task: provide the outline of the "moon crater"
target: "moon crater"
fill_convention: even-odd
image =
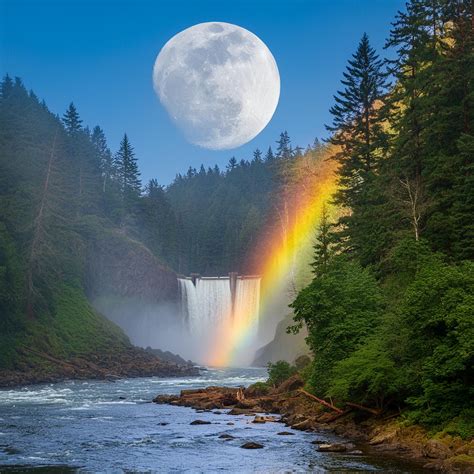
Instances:
[[[273,116],[278,103],[280,92],[280,78],[275,59],[265,44],[251,32],[233,24],[218,22],[198,24],[179,33],[169,40],[161,50],[155,62],[153,73],[153,82],[156,93],[172,119],[183,132],[190,142],[206,148],[219,150],[238,147],[251,140],[263,130]]]

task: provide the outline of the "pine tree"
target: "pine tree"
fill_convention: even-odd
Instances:
[[[311,263],[313,274],[317,277],[324,273],[328,266],[332,252],[331,249],[331,243],[332,239],[331,234],[331,223],[330,223],[326,205],[323,205],[320,223],[317,232],[316,241],[313,247],[314,252],[313,260]]]
[[[266,162],[270,162],[274,160],[275,158],[273,151],[271,147],[272,146],[270,146],[267,151],[266,155],[265,156],[265,160]]]
[[[110,181],[114,174],[114,169],[112,155],[110,150],[107,145],[106,137],[103,131],[99,126],[95,126],[92,132],[91,137],[91,141],[94,146],[96,151],[102,177],[102,192],[105,193]]]
[[[253,161],[257,162],[261,162],[262,160],[262,153],[258,147],[253,153]]]
[[[344,78],[341,83],[346,87],[335,96],[336,104],[329,110],[333,117],[332,124],[325,127],[333,134],[328,141],[342,150],[333,157],[340,163],[340,179],[341,188],[336,197],[337,202],[343,206],[351,208],[359,202],[358,197],[361,188],[371,174],[375,172],[381,153],[381,149],[384,145],[385,135],[382,129],[380,116],[377,112],[378,102],[382,99],[386,84],[381,61],[375,51],[370,45],[368,36],[364,34],[353,57],[349,62],[346,70],[343,74]]]
[[[471,2],[467,0],[449,0],[441,3],[434,17],[438,19],[438,25],[436,31],[437,48],[430,63],[425,62],[423,73],[428,77],[424,89],[426,115],[424,135],[424,166],[423,175],[426,191],[431,197],[430,205],[425,214],[424,236],[430,240],[434,249],[444,252],[454,259],[474,259],[474,231],[471,217],[474,211],[474,201],[469,197],[474,195],[473,164],[474,134],[473,130],[474,112],[474,98],[472,83],[474,72],[473,52],[474,48],[473,10]]]
[[[234,170],[237,166],[237,161],[235,157],[233,157],[235,156],[231,157],[226,167],[227,171],[231,171]]]
[[[3,99],[7,99],[11,94],[13,90],[14,86],[13,80],[11,78],[7,73],[5,77],[4,77],[0,87],[0,97]]]
[[[293,151],[291,145],[291,141],[287,131],[286,130],[280,134],[280,138],[277,141],[277,150],[276,157],[282,159],[290,159],[293,155]]]
[[[126,210],[130,210],[134,203],[136,203],[140,195],[141,187],[140,173],[138,167],[133,148],[130,143],[127,134],[125,134],[120,144],[120,147],[115,157],[115,164],[121,189],[122,197]]]
[[[303,154],[303,148],[297,145],[293,151],[292,156],[296,158],[299,157],[301,157]]]
[[[376,243],[369,239],[375,236],[371,225],[382,217],[378,215],[381,189],[374,189],[374,180],[386,148],[386,135],[382,127],[383,119],[380,109],[386,86],[383,64],[369,42],[368,36],[364,34],[353,57],[349,62],[341,82],[344,87],[335,97],[335,104],[330,110],[333,117],[332,124],[325,127],[334,134],[327,140],[336,147],[337,151],[333,157],[339,164],[338,178],[340,187],[335,196],[335,202],[350,211],[339,219],[337,230],[339,247],[348,252],[358,252],[364,264],[377,262],[380,258],[379,252],[385,242],[383,237]]]
[[[71,102],[69,106],[62,119],[66,129],[69,134],[73,134],[79,132],[81,129],[81,125],[82,121],[80,118],[76,108],[72,102]]]

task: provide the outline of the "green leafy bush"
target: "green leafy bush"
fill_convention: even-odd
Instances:
[[[287,379],[291,376],[296,373],[296,368],[287,362],[282,360],[275,363],[268,363],[268,376],[267,384],[276,387],[278,386]]]

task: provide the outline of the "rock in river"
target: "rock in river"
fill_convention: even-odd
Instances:
[[[242,445],[241,444],[241,448],[246,449],[260,449],[264,447],[263,445],[255,442],[248,442]]]
[[[354,446],[352,445],[341,444],[335,443],[329,443],[327,444],[323,444],[319,445],[318,450],[321,452],[345,452],[354,448]]]
[[[190,425],[204,425],[211,424],[211,422],[210,421],[200,420],[199,419],[191,422]]]

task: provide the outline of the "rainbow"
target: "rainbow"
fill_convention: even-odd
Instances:
[[[310,262],[315,234],[325,206],[329,218],[333,220],[337,210],[331,203],[331,197],[337,189],[336,166],[335,161],[328,159],[331,150],[327,148],[322,151],[308,153],[301,158],[295,159],[286,178],[287,184],[283,187],[281,200],[271,220],[273,224],[263,231],[259,242],[251,258],[252,266],[261,277],[260,304],[260,314],[264,313],[265,307],[283,291],[287,291],[287,287],[290,275],[292,283],[300,287],[310,282]],[[207,359],[210,366],[233,366],[239,358],[238,355],[247,349],[254,334],[251,330],[256,315],[240,315],[225,326],[219,328],[215,344],[210,350]]]

